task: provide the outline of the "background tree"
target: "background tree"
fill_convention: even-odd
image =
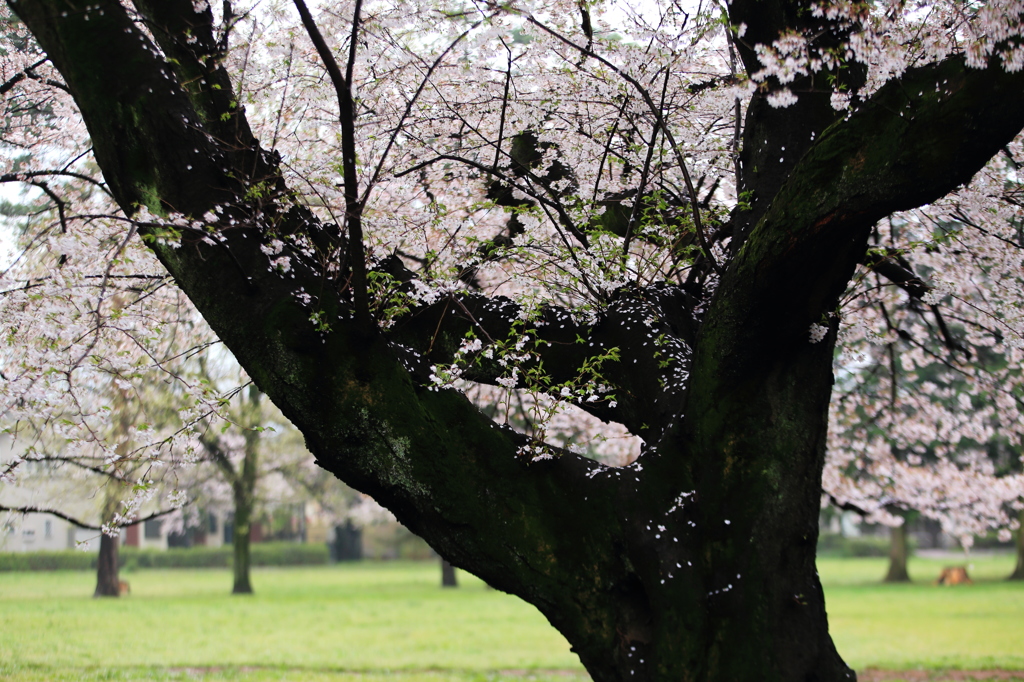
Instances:
[[[222,444],[216,436],[208,432],[200,438],[204,449],[225,480],[231,486],[233,515],[233,594],[249,594],[253,592],[250,577],[250,547],[251,525],[254,508],[260,454],[259,441],[262,422],[260,409],[261,395],[255,386],[250,385],[247,389],[240,391],[240,402],[236,415],[236,424],[241,431],[241,460],[233,460],[229,448]]]
[[[308,477],[299,478],[299,472],[311,466],[311,458],[294,429],[255,386],[250,383],[229,391],[223,399],[226,404],[218,416],[228,421],[219,429],[210,427],[198,433],[204,458],[214,466],[220,479],[229,486],[233,522],[233,594],[249,594],[253,592],[250,576],[251,562],[250,550],[252,527],[261,502],[265,505],[282,502],[298,493],[304,499],[313,486],[307,487]],[[322,484],[318,490],[321,501],[328,493],[328,485]],[[208,494],[203,496],[208,502],[215,498]]]
[[[1015,517],[1024,493],[1021,456],[1024,434],[1021,430],[1022,383],[1019,364],[1009,358],[1005,348],[1016,343],[1004,320],[992,313],[991,298],[1001,296],[1005,287],[1020,287],[1019,253],[1005,246],[1019,239],[1021,222],[1016,205],[1019,187],[1013,180],[1020,144],[1014,141],[984,173],[989,194],[981,197],[973,187],[946,204],[904,213],[876,226],[867,260],[872,266],[846,294],[840,379],[834,395],[825,488],[839,504],[892,527],[892,559],[887,580],[906,580],[906,519],[920,515],[939,522],[943,530],[969,548],[975,537],[996,530],[1005,542],[1019,522]],[[954,286],[947,273],[969,271],[974,274]]]
[[[1015,543],[1017,559],[1015,568],[1009,577],[1010,580],[1024,580],[1024,509],[1019,513],[1018,522],[1018,529],[1016,533],[1016,539]]]
[[[0,510],[16,514],[43,513],[60,517],[80,529],[94,531],[99,539],[95,597],[116,597],[122,594],[119,572],[119,535],[121,529],[161,517],[185,505],[186,496],[175,488],[178,471],[166,477],[153,470],[152,462],[131,457],[132,443],[129,437],[143,410],[120,391],[115,389],[111,408],[114,416],[112,428],[100,437],[113,444],[116,455],[112,457],[98,449],[78,447],[74,456],[64,452],[65,443],[45,430],[30,436],[31,424],[20,423],[22,441],[31,444],[11,460],[2,462],[6,474]],[[159,499],[161,493],[168,498]]]
[[[9,512],[52,512],[83,529],[101,531],[96,596],[118,596],[118,536],[121,529],[179,508],[187,499],[182,489],[192,485],[189,472],[164,465],[195,462],[191,423],[217,412],[217,400],[202,383],[184,380],[183,368],[213,341],[212,333],[143,247],[121,231],[124,225],[93,161],[81,152],[89,143],[66,86],[20,24],[4,16],[4,51],[0,58],[2,109],[0,186],[5,188],[0,306],[5,344],[0,360],[0,376],[5,384],[0,401],[0,426],[19,441],[16,455],[1,471],[6,500],[31,497],[33,504],[5,504]]]
[[[840,303],[859,266],[888,277],[868,253],[875,225],[894,213],[972,193],[1003,203],[985,175],[974,177],[1024,126],[1020,8],[1014,5],[907,7],[743,1],[687,13],[676,4],[621,10],[619,40],[599,8],[551,1],[532,12],[513,3],[449,8],[358,1],[313,15],[301,0],[293,3],[304,32],[295,31],[289,6],[272,4],[255,12],[227,3],[18,0],[12,3],[72,92],[122,220],[138,232],[253,379],[299,428],[319,463],[382,503],[450,561],[535,604],[566,637],[595,680],[838,680],[853,677],[830,641],[814,556]],[[483,414],[457,389],[457,379],[527,392],[621,424],[645,443],[640,459],[627,468],[608,468],[548,441],[543,421],[528,436]],[[1020,302],[1010,285],[986,301],[986,311],[1006,329],[1002,350],[1009,362],[1019,362]],[[978,234],[1002,234],[1005,222],[984,222]]]

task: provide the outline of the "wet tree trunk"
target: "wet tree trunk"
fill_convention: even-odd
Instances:
[[[899,526],[895,526],[890,529],[890,543],[889,566],[884,581],[888,583],[899,582],[910,582],[908,570],[908,547],[906,527],[906,522]]]
[[[1014,571],[1008,578],[1010,580],[1024,580],[1024,510],[1021,510],[1018,517],[1020,526],[1015,534],[1016,538],[1016,565]]]
[[[442,587],[457,587],[458,585],[455,567],[442,557],[440,561],[442,577],[441,583]]]
[[[304,234],[318,247],[346,257],[342,238],[294,200],[274,157],[252,136],[219,54],[212,13],[186,0],[135,0],[152,31],[138,32],[120,3],[103,4],[99,13],[80,0],[20,0],[12,4],[62,73],[86,120],[98,162],[121,208],[200,217],[217,207],[230,219],[170,238],[142,229],[155,253],[256,383],[301,431],[319,464],[377,500],[450,562],[533,604],[564,634],[595,682],[837,682],[854,678],[829,637],[823,594],[814,566],[836,323],[830,315],[864,254],[872,225],[889,214],[935,200],[961,185],[1024,126],[1024,74],[966,67],[961,57],[908,71],[839,122],[823,90],[798,82],[799,104],[773,110],[759,91],[748,108],[740,184],[753,198],[736,222],[735,250],[697,327],[683,288],[661,285],[619,291],[596,323],[577,323],[554,306],[544,313],[542,360],[554,384],[575,377],[593,349],[617,349],[620,359],[607,367],[607,381],[617,386],[617,403],[585,407],[602,419],[621,422],[648,442],[641,460],[627,468],[611,469],[567,452],[540,459],[522,453],[531,440],[491,421],[457,391],[429,389],[430,365],[450,362],[468,331],[482,327],[490,338],[508,338],[522,311],[511,302],[469,293],[417,308],[385,332],[368,323],[348,294],[296,251],[287,278],[271,268],[261,247],[275,234]],[[769,42],[812,16],[800,3],[733,1],[729,19],[749,25],[748,43]],[[247,539],[250,519],[236,515],[236,543]],[[316,321],[302,302],[301,292],[317,292]],[[748,70],[760,68],[752,48],[739,46]],[[663,334],[665,355],[651,355],[652,333]],[[828,326],[824,341],[809,342],[811,324]],[[494,382],[483,367],[475,380]]]

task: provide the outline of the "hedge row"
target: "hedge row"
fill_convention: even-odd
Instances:
[[[164,550],[122,547],[119,555],[121,567],[129,570],[137,568],[222,568],[231,566],[233,562],[233,548],[229,545],[221,547],[172,548]],[[97,554],[71,550],[12,553],[0,553],[0,571],[61,570],[92,570],[96,568]],[[250,546],[252,566],[322,565],[329,563],[329,554],[327,546],[322,544],[310,545],[281,542],[269,543],[255,543]]]
[[[0,553],[0,571],[62,570],[87,570],[95,567],[96,559],[95,555],[72,550],[66,551],[40,551],[36,552]]]
[[[845,558],[852,557],[889,557],[890,545],[890,539],[886,536],[870,536],[846,537],[838,534],[824,533],[819,536],[817,551],[818,556]],[[914,548],[915,544],[911,538],[909,542],[911,552]]]

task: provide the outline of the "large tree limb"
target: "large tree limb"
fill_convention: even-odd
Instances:
[[[885,86],[852,115],[828,128],[797,165],[737,255],[718,288],[695,345],[686,413],[704,415],[701,420],[686,420],[679,432],[687,452],[720,452],[726,468],[697,475],[728,481],[729,461],[763,460],[761,485],[776,489],[780,498],[798,499],[809,486],[800,479],[816,480],[824,454],[824,419],[831,391],[831,367],[836,321],[831,315],[867,247],[867,239],[875,223],[892,212],[911,209],[941,197],[963,184],[1024,127],[1024,73],[1008,73],[996,65],[984,70],[968,69],[962,58],[955,58],[912,70]],[[810,325],[825,324],[831,331],[822,343],[810,343]],[[672,478],[681,464],[658,460],[656,466],[663,477]],[[785,518],[764,516],[762,530],[784,526]],[[721,484],[716,504],[728,505],[731,485]],[[706,470],[703,462],[682,465],[682,471]],[[781,465],[791,472],[784,479],[771,472]],[[764,414],[772,415],[769,426],[764,424]],[[773,440],[763,439],[768,427]],[[807,460],[814,452],[819,464]],[[818,503],[808,496],[803,504]],[[821,417],[802,423],[815,413]]]
[[[1024,126],[1024,74],[1007,72],[997,65],[984,70],[969,69],[959,56],[913,70],[883,87],[854,114],[830,127],[796,166],[766,214],[737,257],[718,292],[712,330],[725,322],[735,334],[728,343],[734,350],[756,338],[767,344],[766,354],[790,355],[805,342],[808,327],[832,312],[856,265],[863,257],[869,232],[876,221],[894,212],[913,208],[938,199],[966,182]],[[726,305],[734,311],[724,316]]]
[[[214,117],[199,112],[198,95],[180,85],[192,66],[181,58],[172,69],[134,28],[119,2],[88,4],[74,0],[19,0],[12,4],[67,80],[95,142],[97,159],[122,209],[131,214],[141,202],[155,212],[173,210],[198,218],[217,206],[224,207],[211,244],[196,237],[150,243],[176,281],[262,389],[302,431],[320,464],[389,507],[400,520],[456,563],[538,605],[555,622],[568,630],[578,627],[565,619],[594,618],[589,627],[614,640],[614,624],[581,613],[580,597],[613,604],[614,583],[629,571],[616,547],[632,544],[634,535],[620,515],[620,504],[651,503],[610,476],[594,476],[600,465],[571,454],[535,462],[519,453],[529,440],[494,423],[453,390],[433,391],[415,384],[385,337],[353,323],[350,303],[323,286],[322,274],[296,261],[288,278],[273,270],[260,247],[277,216],[286,215],[286,192],[258,204],[245,200],[246,183],[261,180],[274,171],[274,161],[256,147],[239,151],[212,130]],[[236,164],[246,154],[263,162],[262,176]],[[174,48],[173,30],[153,32],[166,51]],[[296,296],[302,290],[323,293],[309,307]],[[160,7],[139,3],[158,27],[172,24],[156,21]],[[591,576],[567,568],[581,560],[596,568]],[[316,229],[317,223],[307,212],[303,229]]]
[[[795,76],[793,81],[784,85],[773,78],[762,81],[747,106],[743,129],[738,192],[743,200],[734,215],[732,250],[738,250],[754,227],[761,219],[786,179],[822,131],[843,115],[831,107],[831,93],[838,88],[853,93],[863,84],[866,71],[861,64],[851,63],[840,69]],[[840,29],[812,15],[812,3],[801,0],[732,0],[728,5],[729,20],[734,27],[745,26],[745,35],[734,37],[732,41],[748,77],[752,77],[764,68],[754,47],[761,45],[769,46],[784,35],[791,32],[808,37],[817,50],[840,50],[850,34],[849,28]],[[768,94],[785,87],[797,96],[797,102],[789,107],[777,108],[768,104]]]

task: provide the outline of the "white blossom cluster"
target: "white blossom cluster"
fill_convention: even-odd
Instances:
[[[739,74],[727,40],[743,37],[748,27],[730,27],[713,11],[687,14],[676,4],[592,9],[594,37],[584,54],[576,1],[470,6],[456,17],[432,3],[365,2],[354,73],[358,86],[357,166],[370,267],[395,254],[416,274],[399,305],[387,305],[398,286],[381,287],[381,328],[415,307],[433,305],[468,290],[511,297],[527,315],[549,303],[567,310],[576,321],[594,322],[623,288],[686,282],[701,249],[698,236],[711,238],[740,200],[736,184],[736,135],[745,118],[743,103],[754,89],[768,84],[771,106],[792,106],[802,94],[791,86],[803,75],[863,63],[869,76],[861,92],[831,92],[833,107],[844,110],[909,68],[961,53],[976,68],[995,60],[1011,71],[1023,67],[1021,3],[821,3],[812,12],[849,29],[840,49],[822,49],[818,36],[789,34],[756,49],[762,68],[750,82]],[[131,483],[156,480],[157,464],[197,462],[196,425],[220,410],[219,390],[191,375],[183,362],[213,337],[135,234],[140,226],[174,246],[186,231],[217,243],[218,210],[198,218],[119,213],[94,173],[87,132],[68,95],[39,78],[23,78],[8,96],[0,171],[10,183],[33,189],[16,259],[0,275],[0,314],[5,350],[0,358],[4,427],[29,440],[26,458],[52,452],[114,470]],[[918,299],[865,269],[844,299],[826,481],[828,492],[883,516],[889,508],[915,508],[942,520],[956,535],[1012,526],[1008,513],[1020,499],[1020,366],[1024,335],[1019,165],[1024,159],[1019,140],[969,184],[936,204],[878,225],[878,247],[908,259],[928,289]],[[225,64],[256,137],[283,157],[286,179],[323,223],[344,226],[346,213],[336,94],[324,85],[323,64],[286,1],[239,6]],[[637,459],[640,439],[588,416],[576,406],[614,400],[615,390],[596,371],[543,391],[525,377],[535,341],[526,326],[501,349],[467,338],[450,365],[433,367],[432,387],[467,389],[482,408],[539,442],[534,459],[564,446],[616,465]],[[301,262],[319,263],[327,277],[338,275],[338,254],[320,254],[308,242],[268,233],[262,248],[269,270],[291,278]],[[12,32],[0,57],[1,81],[32,68],[38,76],[58,78],[35,49],[13,49],[31,41]],[[348,55],[350,5],[344,2],[316,16],[338,55]],[[466,384],[463,370],[479,357],[505,368],[496,388]],[[514,151],[527,131],[535,140],[536,162],[522,169]],[[727,238],[715,240],[703,256],[723,263],[729,251]],[[46,176],[47,189],[62,201],[60,212],[33,172],[56,169],[77,174]],[[122,428],[115,423],[124,408],[115,401],[144,407]],[[682,392],[688,375],[677,361],[668,389]],[[155,407],[145,387],[161,387],[171,405]],[[816,322],[803,337],[820,344],[828,327]],[[4,486],[19,476],[17,464],[0,472]],[[46,102],[46,117],[16,102]],[[124,508],[124,520],[142,508],[134,496]],[[195,12],[223,10],[196,0]],[[626,232],[627,220],[640,219],[642,229]],[[704,281],[710,297],[718,274]],[[149,36],[141,21],[132,31]]]
[[[1024,333],[1024,251],[1021,235],[1024,213],[1016,200],[1021,191],[1016,167],[1024,157],[1023,141],[1019,138],[977,175],[969,186],[931,206],[894,217],[876,228],[882,244],[911,263],[926,290],[918,298],[866,270],[848,295],[840,337],[839,377],[832,405],[829,452],[824,483],[826,491],[871,513],[873,520],[896,525],[903,522],[895,510],[915,510],[940,522],[944,530],[969,546],[972,536],[995,531],[1003,538],[1018,525],[1024,495],[1024,434],[1021,416],[1024,388],[1020,371]]]

